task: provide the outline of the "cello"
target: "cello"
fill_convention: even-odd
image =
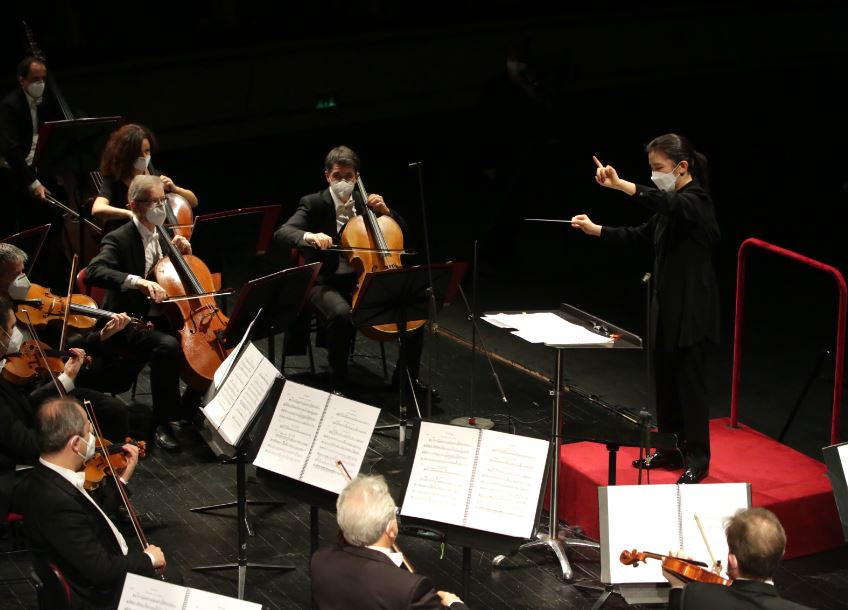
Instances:
[[[210,294],[215,290],[210,271],[202,260],[190,254],[184,256],[172,242],[173,236],[168,228],[157,227],[160,244],[169,253],[157,262],[152,269],[156,281],[165,291],[169,298],[162,302],[172,305],[166,309],[166,315],[174,329],[178,329],[183,357],[180,375],[183,381],[200,392],[205,391],[211,382],[214,374],[229,352],[224,343],[224,334],[229,321]]]
[[[402,268],[400,254],[404,252],[402,230],[396,221],[389,215],[377,216],[367,204],[368,196],[360,176],[356,178],[356,185],[363,199],[364,213],[350,219],[343,229],[340,239],[341,244],[348,262],[357,273],[357,285],[352,296],[352,307],[355,307],[359,297],[359,291],[367,274]],[[383,324],[363,327],[359,329],[365,336],[380,341],[396,340],[400,335],[399,324]],[[406,322],[406,332],[414,330],[426,324],[426,320],[412,320]]]

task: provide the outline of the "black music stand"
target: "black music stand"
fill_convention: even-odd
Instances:
[[[228,445],[215,430],[215,443],[207,441],[212,448],[225,447],[225,453],[234,453],[237,472],[237,499],[233,502],[203,507],[191,508],[191,512],[204,512],[215,509],[236,506],[237,510],[238,551],[236,563],[219,564],[193,567],[194,571],[203,572],[230,569],[238,569],[238,599],[244,599],[246,572],[248,567],[262,569],[287,571],[296,569],[295,566],[249,562],[246,556],[247,536],[252,534],[249,527],[246,508],[247,504],[273,506],[283,504],[279,502],[253,502],[246,499],[247,476],[245,471],[248,449],[253,445],[258,421],[268,422],[268,417],[263,417],[263,413],[273,412],[285,380],[279,377],[275,381],[265,400],[245,427],[239,441],[234,445]],[[205,440],[208,435],[202,433]]]
[[[456,276],[454,263],[445,263],[394,269],[367,274],[360,287],[357,301],[351,313],[352,324],[356,327],[396,324],[398,328],[399,342],[399,421],[397,425],[375,426],[375,431],[398,428],[399,456],[404,454],[407,426],[412,426],[407,422],[404,389],[410,379],[407,368],[404,344],[408,320],[428,320],[431,314],[431,298],[435,300],[435,312],[440,310]],[[432,276],[433,294],[430,296],[430,280]]]
[[[117,116],[110,117],[86,118],[45,122],[40,127],[33,163],[40,175],[62,177],[66,180],[66,188],[75,201],[77,210],[79,227],[80,257],[83,261],[87,260],[84,250],[84,233],[86,221],[86,211],[75,188],[68,188],[71,184],[76,185],[77,176],[99,170],[101,155],[109,136],[123,121],[123,117]]]
[[[543,344],[554,349],[555,354],[554,369],[555,374],[552,407],[552,416],[551,447],[552,451],[549,483],[550,493],[548,513],[548,529],[547,533],[537,535],[537,539],[522,544],[520,548],[513,552],[535,549],[545,549],[553,551],[560,563],[563,579],[568,580],[572,578],[573,572],[565,552],[567,546],[580,546],[598,548],[597,543],[571,538],[563,540],[558,538],[559,482],[559,474],[562,439],[562,411],[564,387],[564,350],[569,349],[595,349],[599,348],[616,349],[642,349],[642,340],[638,336],[563,302],[558,310],[507,312],[500,313],[524,314],[535,313],[552,313],[568,322],[582,326],[599,335],[599,342],[585,344],[553,343],[544,342]],[[494,558],[493,565],[498,567],[508,556],[501,555]],[[615,339],[611,342],[600,342],[610,337]],[[490,312],[489,315],[499,312]]]
[[[24,271],[28,276],[32,276],[34,267],[51,227],[50,223],[37,226],[3,238],[0,238],[0,242],[9,243],[15,245],[20,248],[28,254],[28,259]]]
[[[238,299],[229,320],[224,336],[224,345],[229,346],[236,345],[253,319],[261,308],[262,314],[257,321],[252,333],[253,338],[267,338],[269,360],[275,364],[274,337],[276,333],[285,331],[300,314],[321,267],[321,262],[287,269],[247,281],[240,290]]]

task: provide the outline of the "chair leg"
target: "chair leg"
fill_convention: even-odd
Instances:
[[[388,380],[388,375],[387,362],[385,348],[385,342],[381,341],[379,342],[382,361],[383,375],[384,380]]]

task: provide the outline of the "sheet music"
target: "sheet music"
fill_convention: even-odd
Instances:
[[[402,514],[462,526],[472,481],[472,476],[480,430],[476,428],[442,425],[423,421],[419,428],[416,453],[402,505]]]
[[[214,399],[203,408],[207,418],[217,427],[220,434],[231,445],[235,444],[259,407],[279,374],[276,368],[253,344],[249,343]]]
[[[697,485],[621,485],[599,488],[599,516],[601,528],[601,580],[609,584],[666,582],[661,570],[661,562],[649,560],[635,569],[620,562],[620,553],[625,550],[647,551],[662,554],[681,549],[690,557],[708,563],[710,559],[694,518],[696,512],[704,527],[713,555],[726,568],[727,548],[723,525],[724,519],[733,515],[737,509],[750,507],[750,485],[746,483],[701,484]]]
[[[294,479],[299,478],[330,395],[323,391],[287,380],[280,396],[274,413],[255,460],[254,465]]]
[[[336,466],[336,461],[340,459],[352,477],[359,472],[380,412],[377,408],[339,396],[331,396],[329,404],[301,480],[312,485],[337,493],[341,492],[348,481]]]
[[[135,574],[129,572],[126,577],[121,597],[118,606],[118,610],[263,610],[260,604],[209,592],[198,589],[190,588]]]
[[[475,472],[475,480],[465,524],[469,527],[516,537],[531,538],[535,526],[540,488],[543,482],[550,444],[545,440],[487,430],[483,434]]]
[[[341,460],[352,477],[358,473],[379,415],[380,409],[293,382],[287,381],[280,396],[277,406],[253,465],[337,493],[348,482],[335,465],[336,460]]]
[[[226,378],[234,362],[238,356],[244,344],[252,335],[252,330],[255,323],[261,314],[262,310],[261,307],[246,329],[240,341],[230,352],[218,368],[213,375],[213,380],[209,390],[215,394],[219,390],[221,385]]]
[[[593,332],[583,326],[572,323],[551,312],[537,312],[533,313],[508,314],[498,313],[480,318],[500,328],[514,328],[513,334],[531,343],[545,343],[559,345],[586,345],[612,343],[613,339]]]

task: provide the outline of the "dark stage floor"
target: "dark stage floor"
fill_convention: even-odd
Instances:
[[[230,501],[235,495],[236,466],[219,463],[193,429],[179,431],[185,449],[173,455],[153,448],[133,478],[134,501],[139,512],[154,514],[162,523],[146,532],[151,541],[162,546],[172,569],[181,571],[186,585],[235,596],[238,582],[234,570],[202,574],[192,571],[194,566],[234,562],[238,549],[234,508],[206,514],[191,512],[190,508]],[[432,418],[445,423],[455,417],[473,415],[492,418],[498,430],[506,431],[509,420],[517,433],[546,438],[550,430],[549,377],[554,360],[546,348],[523,343],[482,323],[475,342],[500,356],[493,361],[508,401],[501,401],[487,361],[479,352],[472,363],[471,351],[457,339],[472,340],[471,326],[460,301],[442,311],[438,336],[429,338],[423,361],[425,369],[432,354],[432,371],[424,375],[438,386],[444,398]],[[251,568],[247,569],[246,598],[271,609],[310,607],[308,560],[310,545],[310,507],[263,478],[259,480],[249,466],[248,498],[257,501],[281,501],[280,507],[257,506],[249,508],[249,524],[254,535],[248,538],[246,556],[250,562],[291,565],[295,569],[283,572]],[[553,554],[541,552],[522,554],[499,568],[492,568],[492,553],[471,552],[470,608],[591,608],[601,592],[599,553],[594,549],[572,547],[568,554],[575,574],[571,583],[561,580]],[[577,394],[590,394],[607,403],[636,409],[645,405],[643,353],[584,350],[569,353],[565,367],[567,382],[573,387],[566,404],[566,423],[584,418],[594,406]],[[784,562],[775,582],[785,597],[819,608],[842,608],[848,591],[848,547],[837,551]],[[360,336],[357,341],[353,369],[362,400],[383,409],[380,423],[397,423],[397,397],[384,380],[378,344]],[[431,576],[439,588],[461,592],[462,549],[406,535],[398,541],[418,570]],[[396,493],[407,461],[399,456],[396,430],[375,434],[367,458],[367,469],[386,475]],[[498,282],[480,277],[478,311],[527,307],[530,303],[515,295],[530,294],[518,285],[505,294]],[[715,416],[726,413],[729,372],[728,341],[714,353]],[[306,356],[288,356],[285,371],[291,380],[322,386],[325,350],[316,348],[317,377],[311,374]],[[35,592],[27,583],[0,587],[0,608],[35,608]],[[801,449],[823,445],[821,425],[810,434],[801,425],[792,440]],[[330,544],[336,537],[333,514],[319,510],[321,544]],[[26,574],[26,560],[4,558],[0,564],[0,577]],[[538,289],[533,297],[543,308],[556,306],[557,294]],[[766,405],[752,400],[746,409],[754,420],[765,416]],[[148,382],[145,371],[140,379],[137,400],[145,402]],[[630,607],[617,595],[610,596],[605,608]],[[396,352],[390,343],[386,351],[391,375]],[[267,351],[265,339],[256,344]]]

